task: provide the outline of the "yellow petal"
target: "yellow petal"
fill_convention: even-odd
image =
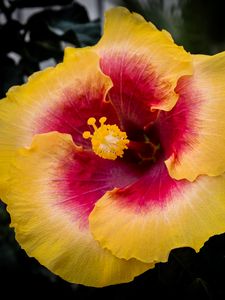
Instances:
[[[102,247],[109,249],[112,253],[118,257],[128,259],[135,258],[144,262],[159,261],[163,262],[167,261],[170,251],[175,248],[182,247],[191,247],[198,251],[209,238],[216,234],[224,233],[225,229],[225,195],[224,191],[225,181],[225,174],[218,177],[214,177],[202,176],[192,183],[186,180],[176,181],[169,176],[163,163],[159,163],[149,171],[150,172],[137,182],[122,189],[116,189],[105,194],[97,203],[89,218],[90,222],[90,227],[95,239],[99,241]]]
[[[110,76],[113,82],[114,87],[111,91],[111,100],[117,109],[121,110],[124,114],[128,112],[123,110],[123,104],[130,103],[129,109],[139,103],[146,102],[151,109],[160,109],[168,111],[176,104],[178,97],[174,90],[178,80],[181,76],[192,74],[192,59],[190,54],[185,51],[182,47],[176,45],[169,34],[164,31],[160,31],[152,24],[144,20],[143,17],[135,13],[130,13],[126,8],[119,7],[106,11],[106,17],[103,35],[99,42],[94,48],[101,58],[101,67],[104,73]]]
[[[7,175],[10,161],[16,149],[23,146],[29,146],[34,134],[52,131],[58,131],[64,133],[70,133],[73,137],[74,141],[79,144],[88,142],[83,139],[82,132],[88,129],[86,122],[90,116],[100,116],[104,114],[110,119],[109,113],[112,117],[112,110],[104,100],[107,92],[112,86],[111,80],[103,74],[99,67],[99,57],[89,49],[80,49],[73,52],[73,57],[59,64],[54,68],[50,68],[36,73],[30,77],[27,83],[21,86],[11,88],[7,94],[7,98],[0,101],[0,184]]]
[[[174,110],[165,115],[166,121],[166,127],[169,128],[166,140],[164,144],[165,150],[171,148],[170,155],[166,162],[170,175],[177,179],[185,178],[192,181],[199,175],[204,174],[215,176],[225,172],[225,90],[224,86],[225,78],[225,52],[212,56],[200,56],[202,55],[193,56],[194,60],[194,75],[189,78],[184,78],[180,81],[176,90],[181,95],[177,105]],[[180,121],[175,124],[175,121],[178,115]]]
[[[7,203],[12,222],[11,226],[15,228],[16,238],[22,247],[29,255],[34,257],[42,264],[52,271],[68,281],[96,287],[130,281],[136,276],[154,266],[154,264],[145,264],[133,259],[128,261],[119,259],[114,256],[107,250],[102,249],[92,236],[85,218],[87,209],[87,203],[79,203],[84,195],[76,191],[72,194],[66,188],[70,170],[80,164],[76,160],[76,155],[80,155],[81,149],[75,146],[70,136],[57,133],[50,133],[35,136],[31,147],[20,150],[13,163],[9,188],[2,199]],[[92,202],[91,195],[91,190],[88,195]],[[79,172],[89,172],[83,169]]]

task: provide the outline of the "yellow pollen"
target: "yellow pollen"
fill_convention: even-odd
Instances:
[[[126,132],[122,132],[117,125],[106,125],[105,123],[107,119],[106,117],[102,117],[99,119],[100,127],[96,127],[96,119],[92,117],[88,119],[87,124],[92,126],[94,130],[93,134],[88,131],[83,132],[83,138],[87,139],[91,138],[92,147],[93,151],[99,156],[105,159],[109,159],[114,160],[118,157],[122,157],[124,153],[124,150],[128,148],[127,145],[129,142]]]

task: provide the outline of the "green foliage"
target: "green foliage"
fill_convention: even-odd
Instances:
[[[27,76],[40,69],[40,63],[49,59],[53,59],[57,62],[61,61],[63,56],[63,49],[66,44],[81,47],[95,44],[100,37],[101,28],[100,25],[100,20],[90,21],[86,9],[82,6],[72,0],[10,0],[6,6],[6,1],[0,0],[0,20],[7,20],[4,22],[0,23],[0,37],[1,41],[0,54],[0,63],[1,67],[0,80],[0,98],[4,97],[6,92],[10,86],[23,83]],[[39,8],[29,17],[27,21],[23,23],[15,19],[15,14],[21,14],[28,9],[35,9]]]
[[[217,0],[212,1],[210,0],[180,0],[179,2],[182,14],[181,15],[181,24],[182,26],[180,32],[180,43],[184,44],[187,49],[194,53],[213,54],[225,50],[225,1]]]

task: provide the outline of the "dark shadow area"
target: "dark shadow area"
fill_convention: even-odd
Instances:
[[[0,17],[1,15],[0,32],[1,43],[0,52],[0,61],[1,69],[0,80],[1,84],[0,97],[4,96],[10,86],[23,83],[29,75],[41,68],[41,64],[47,60],[51,59],[53,64],[61,61],[63,57],[63,50],[66,45],[81,47],[92,45],[99,41],[101,29],[99,20],[90,21],[87,11],[84,7],[72,0],[58,0],[54,1],[50,0],[16,0],[8,1],[0,0]]]

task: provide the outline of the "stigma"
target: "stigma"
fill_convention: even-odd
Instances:
[[[117,125],[106,125],[105,123],[107,119],[106,117],[101,117],[99,120],[100,125],[98,128],[96,125],[96,119],[92,117],[88,119],[87,124],[92,126],[94,130],[93,134],[89,131],[83,132],[83,138],[87,139],[91,139],[92,146],[93,152],[102,158],[107,159],[114,160],[118,157],[122,157],[124,153],[124,150],[128,148],[127,146],[129,142],[126,132],[122,132]]]

